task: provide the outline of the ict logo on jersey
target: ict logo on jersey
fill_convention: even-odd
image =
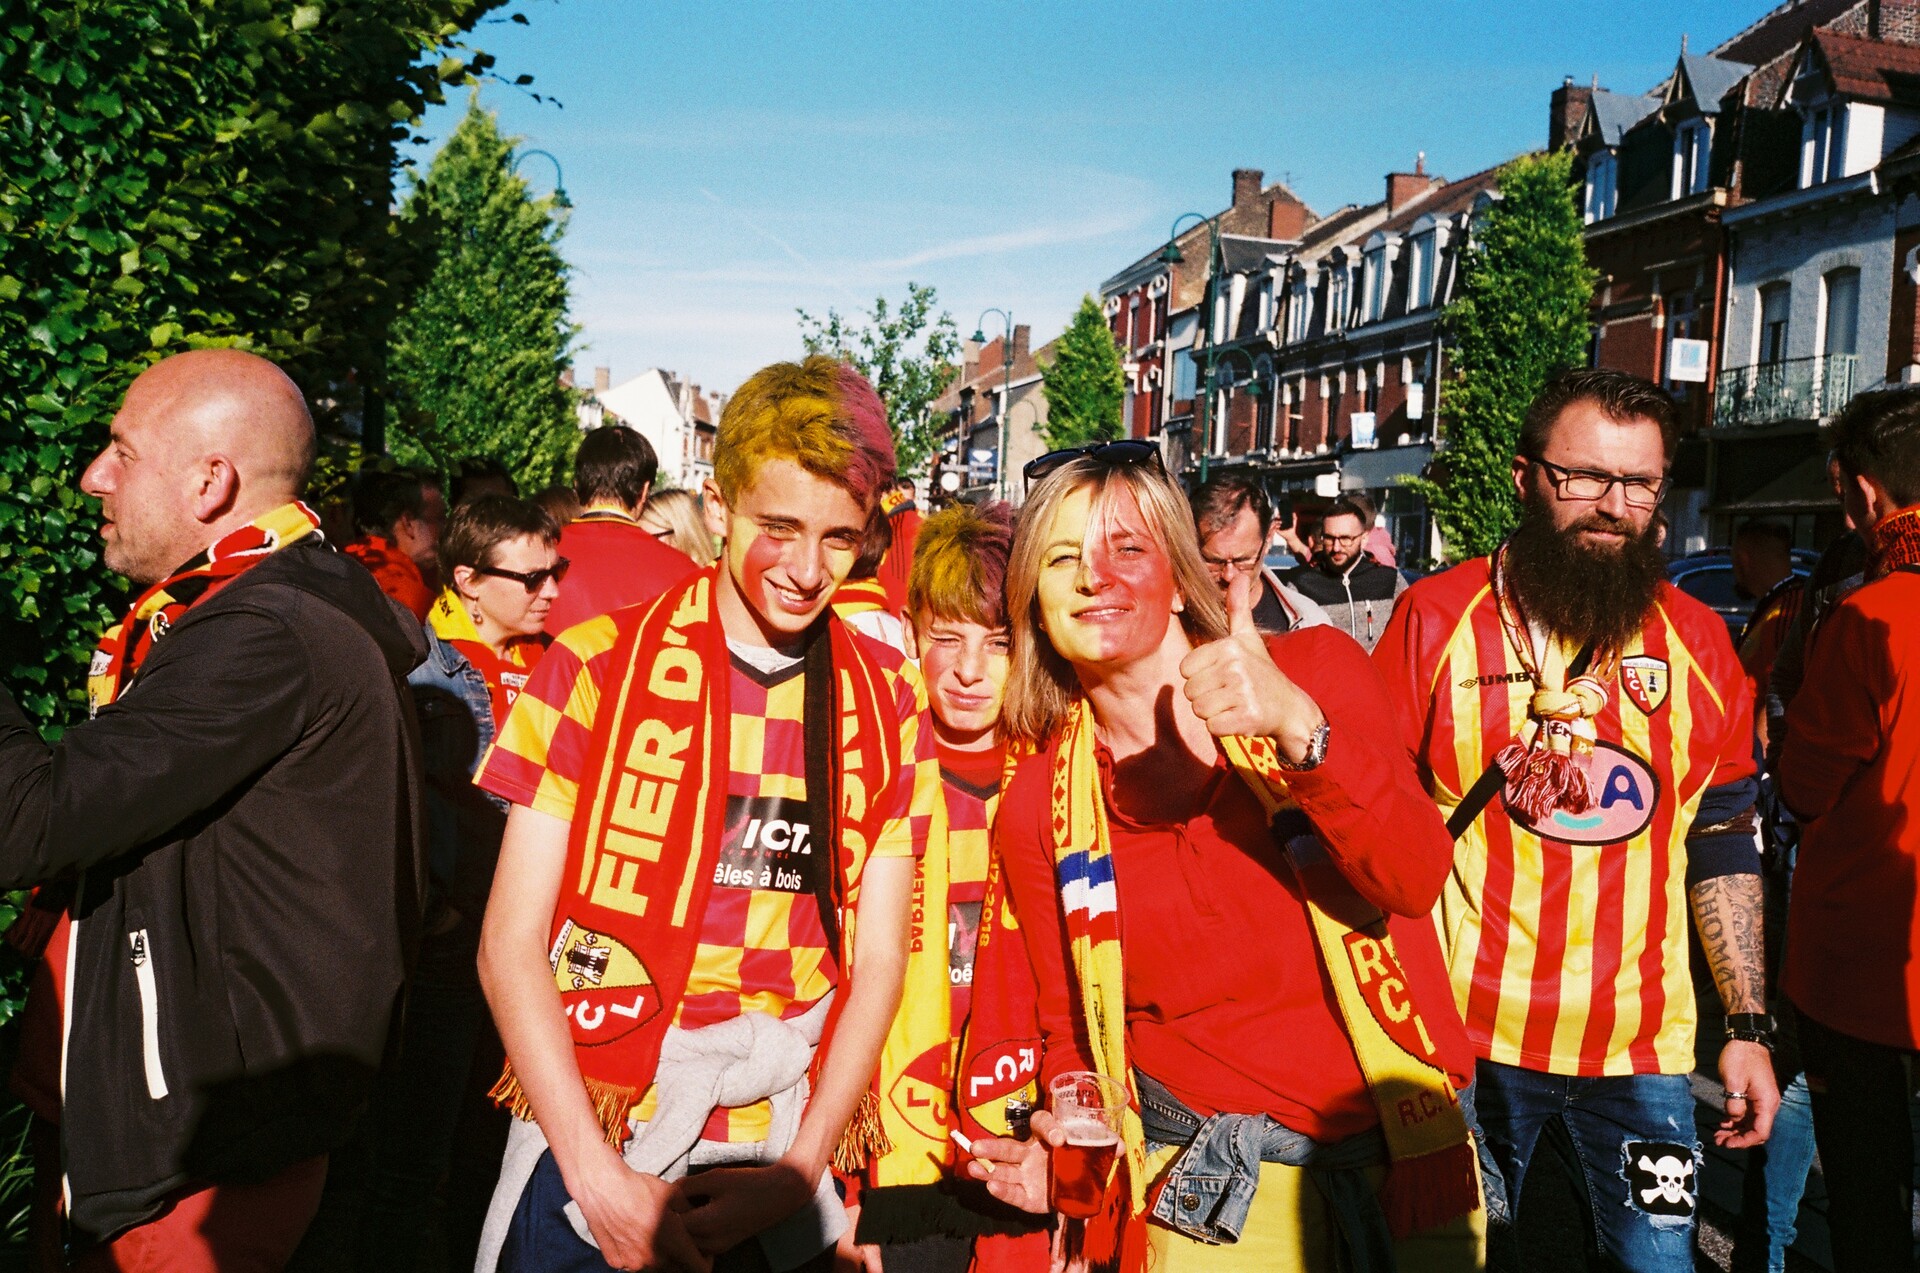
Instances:
[[[1598,741],[1592,757],[1589,772],[1595,803],[1587,813],[1577,815],[1558,808],[1540,825],[1529,824],[1510,804],[1506,805],[1512,821],[1546,838],[1573,845],[1606,845],[1630,840],[1646,829],[1655,814],[1660,793],[1657,779],[1645,761],[1613,743]]]
[[[583,928],[570,919],[565,921],[550,948],[549,958],[575,1043],[590,1046],[614,1042],[651,1019],[661,1008],[660,994],[647,969],[629,947],[611,936]]]
[[[766,890],[795,894],[814,892],[815,864],[821,856],[814,853],[807,803],[778,797],[730,797],[727,802],[721,848],[712,882],[719,887]]]
[[[975,901],[950,901],[948,930],[950,985],[954,987],[972,987],[983,902]]]
[[[1671,685],[1670,665],[1664,660],[1644,655],[1623,658],[1620,667],[1620,683],[1627,696],[1644,715],[1651,715],[1664,705],[1668,697]]]

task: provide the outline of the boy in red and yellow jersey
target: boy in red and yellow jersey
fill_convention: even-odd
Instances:
[[[1655,386],[1614,371],[1575,371],[1550,382],[1529,412],[1512,469],[1523,517],[1496,555],[1470,561],[1410,588],[1375,653],[1416,761],[1456,838],[1455,863],[1438,910],[1458,1006],[1477,1054],[1477,1113],[1498,1173],[1489,1172],[1490,1254],[1512,1239],[1506,1220],[1543,1131],[1570,1145],[1584,1167],[1586,1196],[1602,1249],[1629,1270],[1690,1270],[1699,1160],[1687,1076],[1694,1063],[1695,1013],[1685,921],[1691,908],[1728,1014],[1729,1039],[1719,1058],[1730,1115],[1715,1140],[1741,1148],[1764,1141],[1777,1103],[1764,1001],[1759,866],[1753,831],[1752,698],[1722,621],[1667,583],[1653,523],[1674,441],[1673,402]]]
[[[889,1273],[964,1273],[980,1235],[1033,1235],[1044,1267],[1048,1242],[1033,1220],[995,1202],[976,1182],[952,1176],[956,1156],[949,1134],[958,1127],[953,1086],[957,1050],[971,1007],[977,946],[992,867],[990,832],[1005,770],[1006,743],[998,728],[1012,642],[1003,598],[1006,566],[1012,538],[1012,513],[1005,504],[955,505],[924,521],[913,549],[907,608],[912,639],[927,686],[942,781],[942,815],[915,878],[916,915],[905,1000],[883,1055],[879,1084],[894,1151],[871,1162],[861,1180],[859,1236]],[[996,1267],[1006,1268],[1014,1253],[1001,1246]]]
[[[519,699],[477,781],[513,803],[482,941],[481,973],[510,1061],[496,1094],[525,1118],[509,1145],[481,1259],[507,1268],[825,1269],[845,1220],[826,1168],[855,1165],[884,1144],[871,1080],[901,992],[913,871],[938,807],[938,771],[920,678],[901,656],[851,632],[828,612],[830,596],[849,570],[894,464],[884,411],[870,386],[847,366],[818,357],[757,372],[728,403],[704,502],[712,532],[726,540],[723,560],[650,602],[592,620],[561,635]]]
[[[1834,420],[1832,431],[1843,505],[1873,550],[1866,583],[1837,603],[1811,639],[1804,682],[1790,706],[1777,770],[1784,801],[1804,825],[1790,906],[1783,986],[1795,1005],[1817,1141],[1828,1188],[1835,1268],[1844,1271],[1908,1267],[1914,1154],[1907,1119],[1910,1064],[1920,1049],[1920,911],[1914,883],[1920,871],[1920,801],[1913,778],[1920,765],[1920,393],[1904,388],[1861,395]]]

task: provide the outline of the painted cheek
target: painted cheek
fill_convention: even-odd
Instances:
[[[735,533],[729,539],[729,554],[734,573],[744,595],[751,597],[758,597],[764,584],[766,574],[780,562],[781,546],[779,542],[761,532],[749,523],[736,523]]]

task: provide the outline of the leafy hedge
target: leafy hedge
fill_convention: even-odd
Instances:
[[[94,505],[78,493],[80,471],[103,443],[117,400],[132,377],[162,355],[195,346],[242,345],[281,361],[309,395],[324,427],[353,430],[367,390],[383,388],[383,349],[396,300],[410,282],[408,244],[390,211],[400,148],[424,108],[489,65],[458,41],[498,0],[0,0],[0,512],[0,676],[28,713],[54,732],[81,714],[84,665],[104,619],[123,594],[100,566]]]

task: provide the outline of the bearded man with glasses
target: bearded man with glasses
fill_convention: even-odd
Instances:
[[[1519,1257],[1511,1225],[1524,1174],[1542,1146],[1572,1174],[1594,1253],[1628,1270],[1690,1270],[1701,1161],[1687,1076],[1694,1064],[1696,1023],[1685,916],[1691,911],[1727,1015],[1719,1066],[1728,1100],[1715,1142],[1740,1149],[1764,1142],[1779,1102],[1764,995],[1752,697],[1722,621],[1667,582],[1656,518],[1677,433],[1673,401],[1655,385],[1615,371],[1578,370],[1550,380],[1527,414],[1512,468],[1521,521],[1501,549],[1411,586],[1376,651],[1417,765],[1455,836],[1455,862],[1438,913],[1458,1006],[1477,1054],[1477,1105],[1487,1163],[1491,1265],[1512,1268]]]

